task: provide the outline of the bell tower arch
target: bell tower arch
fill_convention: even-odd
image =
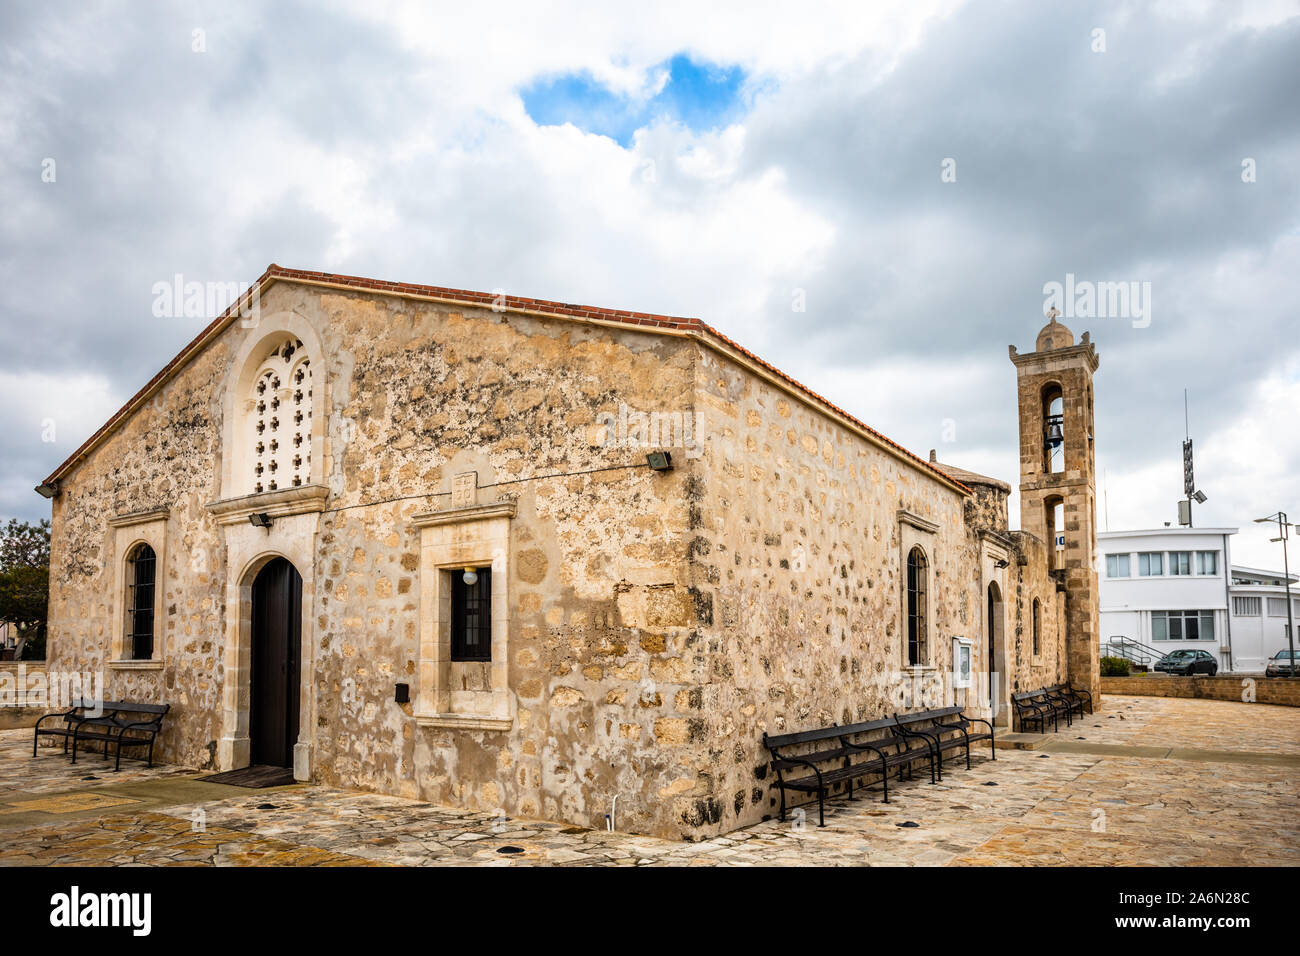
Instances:
[[[1041,539],[1047,545],[1049,568],[1066,589],[1066,651],[1070,681],[1097,694],[1099,689],[1098,586],[1095,555],[1097,545],[1093,398],[1092,379],[1100,361],[1087,331],[1076,344],[1074,334],[1053,315],[1039,333],[1032,353],[1020,354],[1013,344],[1008,351],[1017,371],[1020,445],[1020,487],[1021,529]]]

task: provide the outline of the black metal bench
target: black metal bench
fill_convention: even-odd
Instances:
[[[1091,712],[1091,695],[1086,691],[1073,689],[1069,683],[1063,683],[1047,688],[1048,692],[1068,704],[1070,711],[1082,718],[1085,712],[1085,706]]]
[[[152,767],[152,755],[157,735],[161,732],[163,719],[170,709],[169,705],[130,701],[103,703],[103,715],[96,717],[85,717],[77,721],[73,728],[71,758],[76,763],[78,747],[82,743],[102,743],[104,759],[108,759],[110,745],[116,749],[115,772],[119,770],[123,748],[148,748],[147,765]],[[131,717],[146,717],[132,721]]]
[[[1059,720],[1062,715],[1066,718],[1068,727],[1072,722],[1071,713],[1074,708],[1070,701],[1060,695],[1052,693],[1046,687],[1035,691],[1015,693],[1011,696],[1022,733],[1027,726],[1037,725],[1040,733],[1046,733],[1046,721],[1051,719],[1054,732],[1059,730]]]
[[[911,764],[920,758],[930,762],[932,783],[935,777],[933,754],[927,745],[914,745],[908,736],[897,733],[897,727],[891,718],[846,725],[836,725],[792,734],[763,736],[764,744],[772,756],[772,767],[778,777],[775,784],[780,791],[780,820],[785,821],[787,809],[786,790],[816,794],[819,811],[819,826],[824,827],[824,801],[833,786],[846,784],[848,800],[853,800],[853,780],[869,776],[880,775],[884,802],[888,802],[888,779],[890,772],[896,770],[901,781],[905,770],[911,776]],[[812,772],[787,780],[787,771],[810,770]]]
[[[49,713],[39,718],[35,724],[33,744],[33,757],[37,756],[37,747],[41,737],[51,737],[62,738],[64,743],[63,749],[66,754],[76,726],[80,721],[103,713],[101,703],[78,699],[74,699],[67,710]],[[44,727],[41,725],[48,720],[56,721],[53,725]]]
[[[962,707],[954,706],[905,714],[895,714],[894,721],[900,734],[905,737],[925,739],[931,749],[934,757],[934,768],[937,772],[938,779],[942,780],[943,751],[959,748],[964,750],[967,768],[971,767],[970,744],[985,740],[989,741],[992,760],[997,758],[992,726],[989,721],[964,715]],[[978,723],[986,725],[988,731],[980,731],[973,726]]]
[[[1083,718],[1083,696],[1071,689],[1069,684],[1057,684],[1052,687],[1044,688],[1052,697],[1066,705],[1066,717],[1076,714]],[[1066,725],[1069,726],[1069,720]]]

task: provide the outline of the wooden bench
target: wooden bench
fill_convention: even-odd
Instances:
[[[156,737],[161,732],[163,719],[170,709],[169,705],[131,701],[103,702],[103,715],[96,717],[85,717],[77,721],[73,728],[71,759],[75,765],[79,743],[103,743],[104,759],[108,758],[110,745],[116,749],[115,772],[119,770],[123,748],[148,748],[148,766],[152,767],[152,756]],[[133,717],[145,719],[129,719]]]
[[[847,725],[837,725],[791,734],[763,736],[763,743],[772,756],[772,767],[777,776],[775,784],[780,791],[780,820],[785,821],[787,809],[786,790],[816,794],[819,811],[819,826],[824,827],[824,801],[833,786],[843,783],[847,788],[847,799],[853,800],[853,780],[873,775],[880,775],[884,802],[888,802],[888,779],[890,772],[896,770],[901,781],[905,769],[910,777],[912,763],[919,759],[930,761],[932,783],[934,779],[933,756],[929,747],[915,744],[909,737],[898,733],[896,724],[891,718]],[[811,771],[787,780],[787,772]]]
[[[900,734],[905,737],[922,739],[928,743],[934,758],[934,768],[937,772],[938,779],[942,780],[943,751],[960,748],[964,750],[968,770],[971,766],[970,744],[985,740],[990,743],[991,759],[997,759],[992,724],[986,720],[965,716],[961,707],[954,706],[905,714],[895,714],[894,721]],[[978,723],[985,725],[988,729],[982,732],[973,726]]]
[[[1052,720],[1054,733],[1059,729],[1059,718],[1064,715],[1067,720],[1067,727],[1071,724],[1072,703],[1064,698],[1050,692],[1046,687],[1035,691],[1016,693],[1012,694],[1012,702],[1022,733],[1027,726],[1037,725],[1040,733],[1045,733],[1047,720]]]

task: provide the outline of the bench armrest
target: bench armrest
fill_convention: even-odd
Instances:
[[[53,712],[44,715],[39,718],[34,726],[34,729],[39,729],[42,721],[53,718],[60,718],[76,720],[76,713],[77,707],[71,707],[67,711]]]
[[[988,728],[991,736],[994,731],[991,722],[982,718],[969,717],[963,714],[962,715],[963,719],[967,720],[968,722],[975,723],[975,722],[982,723]]]
[[[898,728],[904,737],[918,738],[924,740],[932,753],[939,751],[937,735],[932,734],[916,730],[910,730],[904,725],[899,723]]]
[[[869,750],[878,755],[883,768],[887,762],[887,756],[881,748],[870,743],[855,744],[847,741],[841,740],[842,744],[850,749],[862,751]]]

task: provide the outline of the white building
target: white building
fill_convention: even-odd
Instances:
[[[1158,529],[1099,533],[1100,635],[1103,654],[1125,642],[1137,657],[1159,656],[1177,649],[1209,650],[1219,662],[1220,670],[1242,672],[1263,671],[1267,658],[1287,646],[1287,614],[1283,576],[1279,573],[1231,566],[1230,538],[1238,529],[1169,527]],[[1300,597],[1293,597],[1297,618],[1300,622]]]
[[[1162,529],[1099,533],[1100,635],[1103,649],[1122,638],[1157,656],[1181,648],[1209,650],[1217,658],[1223,670],[1230,669],[1226,652],[1230,639],[1229,538],[1237,529],[1168,527]]]
[[[1233,566],[1231,572],[1233,669],[1239,671],[1263,671],[1268,658],[1280,650],[1288,648],[1288,619],[1285,582],[1283,573]],[[1300,589],[1296,589],[1297,575],[1292,573],[1292,621],[1300,625]]]

